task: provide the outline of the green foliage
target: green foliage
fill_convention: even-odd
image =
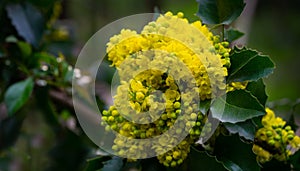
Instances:
[[[6,7],[7,13],[16,29],[17,30],[19,35],[23,37],[25,40],[29,42],[36,47],[38,46],[43,34],[44,28],[43,29],[44,23],[44,21],[41,13],[33,6],[29,3],[25,1],[25,4],[8,4]]]
[[[225,40],[230,41],[228,42],[233,42],[233,41],[238,39],[244,35],[245,34],[235,29],[231,29],[233,28],[225,30],[224,36]]]
[[[252,120],[250,119],[243,122],[231,123],[225,122],[223,123],[226,128],[230,133],[234,134],[238,133],[239,136],[251,141],[254,141],[254,136],[256,131],[256,127]]]
[[[229,25],[230,24],[240,15],[243,10],[245,3],[241,0],[196,0],[199,4],[199,8],[197,14],[205,24],[225,24]]]
[[[230,92],[223,96],[216,99],[211,106],[212,116],[218,119],[223,122],[235,123],[245,121],[254,117],[260,116],[265,114],[265,110],[263,105],[250,93],[244,90],[235,90],[237,91]],[[223,110],[222,105],[223,107],[225,103],[225,107],[223,112],[222,108]]]
[[[32,78],[30,77],[23,81],[21,81],[10,86],[6,92],[5,95],[4,101],[8,108],[8,114],[11,116],[21,108],[26,102],[29,98],[33,90],[33,87],[34,83]]]
[[[259,166],[258,166],[256,161],[256,157],[252,152],[252,146],[253,145],[242,142],[238,136],[234,135],[235,136],[221,136],[217,138],[215,146],[214,153],[219,161],[221,162],[226,169],[233,171],[252,171],[259,170]]]
[[[241,81],[239,82],[246,81],[256,81],[261,78],[267,76],[273,72],[274,68],[274,64],[268,56],[262,55],[257,52],[258,51],[248,49],[246,48],[241,49],[235,48],[233,53],[232,53],[230,57],[231,61],[231,66],[229,70],[229,75],[227,80],[228,82]]]

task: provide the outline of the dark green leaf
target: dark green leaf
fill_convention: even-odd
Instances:
[[[225,39],[229,42],[233,42],[233,41],[238,39],[244,35],[245,34],[237,30],[233,29],[229,29],[225,31]]]
[[[268,97],[265,91],[265,87],[264,83],[262,79],[260,79],[257,81],[249,82],[246,89],[249,91],[250,91],[251,94],[256,97],[263,106],[265,106],[266,102]]]
[[[19,48],[20,48],[21,51],[23,56],[25,57],[29,57],[27,56],[31,55],[32,51],[30,44],[26,43],[27,42],[18,41],[17,43]]]
[[[261,122],[263,116],[257,116],[259,117],[255,117],[251,119],[254,125],[258,128],[264,127],[263,126]]]
[[[6,119],[0,120],[0,151],[13,145],[15,145],[14,144],[18,138],[22,124],[23,120],[24,120],[24,116],[20,115],[15,115],[11,117],[7,117]]]
[[[216,161],[216,158],[212,156],[210,156],[205,152],[196,151],[194,148],[191,148],[191,151],[189,155],[189,158],[187,159],[189,162],[188,167],[189,165],[189,170],[194,171],[200,170],[211,171],[224,171],[225,169],[220,162]]]
[[[156,157],[152,157],[154,158],[142,159],[141,162],[142,171],[166,171],[168,170],[165,166],[160,163],[159,162],[157,158]]]
[[[14,84],[9,87],[5,94],[4,100],[6,105],[7,105],[8,111],[8,115],[11,116],[19,109],[24,105],[29,98],[32,92],[34,84],[33,79],[30,77],[25,80]]]
[[[254,140],[254,136],[256,131],[256,127],[252,121],[253,120],[246,120],[245,122],[231,123],[223,123],[225,127],[226,127],[229,132],[234,134],[237,133],[239,134],[239,136],[243,137],[248,140]]]
[[[286,162],[279,161],[275,159],[272,160],[267,162],[263,164],[262,163],[262,167],[261,171],[298,171],[298,169],[292,170],[289,164],[290,163],[284,163]]]
[[[199,4],[199,8],[197,14],[205,24],[228,24],[228,25],[232,22],[240,15],[243,10],[245,3],[241,0],[197,0]]]
[[[10,19],[11,19],[12,23],[18,32],[19,35],[23,37],[26,41],[37,47],[42,37],[44,24],[43,18],[40,12],[29,3],[25,3],[24,5],[18,4],[10,4],[6,6],[6,10]]]
[[[107,156],[100,156],[98,157],[92,158],[87,160],[87,163],[85,167],[84,171],[93,171],[101,169],[104,165],[103,166],[103,162],[107,161],[111,159],[111,157]]]
[[[200,102],[200,107],[199,107],[202,114],[206,114],[209,109],[211,104],[211,100],[205,100]]]
[[[103,171],[121,171],[123,164],[123,159],[119,157],[115,156],[113,157],[112,158],[112,159],[105,162],[104,163],[104,167],[100,170]]]
[[[294,153],[292,157],[291,155],[290,161],[291,159],[291,164],[292,164],[294,169],[296,170],[300,170],[300,150],[298,150],[295,154]]]
[[[272,73],[275,67],[273,62],[272,62],[268,56],[262,55],[261,55],[256,51],[248,49],[238,49],[234,51],[234,52],[230,57],[231,62],[231,66],[229,70],[228,82],[232,82],[237,81],[237,82],[248,81],[256,81],[261,78],[265,77]]]
[[[234,136],[219,136],[216,141],[215,147],[215,151],[214,151],[217,158],[228,170],[237,171],[257,171],[260,169],[256,161],[256,157],[254,153],[252,151],[252,146],[251,144],[247,144],[241,141],[237,135],[232,135]]]
[[[88,154],[88,150],[89,150],[86,142],[83,137],[78,135],[71,131],[67,129],[61,130],[57,135],[55,143],[53,147],[48,153],[49,158],[50,160],[44,170],[47,171],[78,171],[82,171],[85,163],[87,154]]]
[[[233,123],[242,122],[248,119],[265,114],[265,110],[264,108],[254,96],[244,90],[238,90],[227,93],[227,96],[225,95],[216,99],[211,106],[212,117],[216,118],[222,122],[226,122]],[[224,109],[222,106],[224,106],[225,105]]]

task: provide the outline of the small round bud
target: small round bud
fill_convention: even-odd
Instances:
[[[181,12],[178,12],[177,15],[178,18],[183,18],[184,16],[185,15]]]
[[[102,119],[103,121],[107,121],[108,118],[106,116],[102,116]]]
[[[119,115],[118,111],[116,110],[114,110],[111,112],[112,116],[116,116]]]
[[[181,104],[180,102],[175,102],[173,106],[174,106],[175,110],[176,109],[180,108]]]
[[[105,116],[109,114],[109,112],[105,110],[101,113]]]
[[[171,167],[175,167],[177,165],[176,161],[172,161],[171,163]]]
[[[287,135],[288,140],[293,140],[294,139],[294,135],[289,134],[288,137]]]
[[[171,162],[172,161],[172,157],[170,156],[166,156],[166,160],[167,162]]]
[[[280,141],[281,137],[280,135],[276,135],[274,138],[274,140],[278,141],[279,139]]]
[[[272,131],[268,130],[266,133],[267,136],[270,137],[273,135]]]
[[[287,131],[290,131],[291,129],[291,125],[290,127],[289,125],[285,127],[286,132]]]
[[[196,120],[197,118],[197,114],[196,113],[192,113],[190,116],[192,120]]]
[[[275,145],[275,141],[272,139],[268,141],[268,144],[272,146]]]
[[[110,122],[113,122],[115,120],[113,116],[109,116],[107,120]]]

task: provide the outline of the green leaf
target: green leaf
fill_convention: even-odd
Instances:
[[[266,102],[268,97],[265,90],[265,85],[262,79],[260,79],[257,81],[249,82],[246,88],[246,90],[248,90],[252,95],[256,97],[263,106],[265,106]]]
[[[113,157],[112,158],[112,159],[105,162],[104,163],[104,167],[100,170],[103,171],[121,171],[122,169],[123,163],[123,159],[119,157],[115,156]]]
[[[203,100],[205,101],[201,101],[200,104],[199,108],[201,113],[204,114],[206,114],[209,109],[211,104],[211,100]]]
[[[229,25],[231,23],[240,15],[244,8],[245,4],[242,0],[196,0],[199,4],[199,8],[197,14],[201,19],[203,23],[208,24],[225,24]]]
[[[211,156],[209,155],[205,152],[198,151],[193,148],[192,147],[189,155],[188,162],[189,170],[194,171],[200,170],[211,171],[223,171],[225,170],[221,163],[216,160],[216,157]]]
[[[241,141],[237,135],[232,135],[234,136],[219,136],[216,141],[215,147],[215,151],[214,151],[218,161],[220,161],[224,166],[226,168],[229,170],[236,171],[256,171],[260,170],[259,166],[257,163],[255,154],[252,151],[252,146],[251,144],[247,144]]]
[[[32,52],[32,50],[30,44],[26,43],[27,42],[18,41],[17,44],[21,51],[23,56],[26,57],[30,56]]]
[[[246,120],[245,122],[231,123],[223,123],[225,127],[226,127],[229,132],[234,134],[236,133],[240,134],[238,135],[245,138],[245,139],[253,141],[254,140],[254,136],[256,131],[256,127],[252,120]]]
[[[0,151],[7,149],[9,147],[13,146],[18,139],[22,125],[24,118],[25,118],[24,115],[15,115],[11,117],[8,117],[2,120],[0,118],[0,140],[1,138],[0,145]]]
[[[238,90],[227,93],[227,96],[225,95],[216,99],[211,106],[211,108],[212,116],[222,122],[226,122],[233,123],[242,122],[248,119],[265,114],[265,110],[264,108],[254,96],[244,90]],[[222,106],[224,106],[225,105],[224,109]]]
[[[111,157],[107,156],[98,156],[100,157],[90,158],[92,159],[87,159],[87,163],[85,167],[84,171],[94,171],[100,169],[104,166],[103,163],[103,162],[107,161],[111,159]]]
[[[24,105],[29,98],[32,92],[34,85],[33,79],[30,77],[25,80],[14,84],[9,87],[5,94],[4,100],[6,105],[7,105],[8,111],[8,115],[11,116]]]
[[[35,8],[29,3],[28,2],[23,5],[19,4],[7,4],[6,9],[7,13],[18,33],[21,36],[28,42],[37,47],[42,37],[44,26],[44,20],[40,12],[40,11]]]
[[[237,81],[235,82],[250,81],[256,81],[261,78],[265,77],[272,73],[275,67],[273,62],[272,62],[268,56],[262,55],[260,54],[256,51],[248,49],[239,49],[235,48],[234,52],[230,57],[231,62],[231,66],[229,69],[228,80],[226,81],[231,82]]]
[[[233,41],[238,39],[244,35],[245,34],[235,29],[229,29],[225,31],[225,39],[229,42],[233,42]]]
[[[296,170],[300,170],[300,150],[299,150],[294,154],[292,155],[290,159],[291,163],[292,164],[294,169]]]

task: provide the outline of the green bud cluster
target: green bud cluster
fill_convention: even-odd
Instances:
[[[208,133],[211,132],[211,123],[208,122],[207,116],[206,116],[200,112],[199,112],[197,116],[195,113],[195,115],[197,118],[197,120],[195,121],[186,122],[187,127],[188,126],[192,125],[193,126],[192,129],[189,130],[189,136],[194,140],[198,140],[200,136],[203,137]]]
[[[253,151],[257,156],[257,160],[262,163],[269,161],[273,158],[279,161],[287,161],[290,155],[291,155],[300,148],[300,137],[296,136],[294,132],[289,125],[284,125],[287,123],[280,118],[275,116],[274,112],[267,108],[267,114],[263,117],[262,122],[264,127],[259,129],[256,133],[254,142]]]
[[[156,158],[158,158],[159,162],[168,167],[175,167],[183,163],[183,161],[187,158],[188,154],[190,151],[190,146],[192,142],[191,139],[187,138],[184,140],[179,144],[171,150],[166,153],[162,154],[164,155],[160,155]]]

